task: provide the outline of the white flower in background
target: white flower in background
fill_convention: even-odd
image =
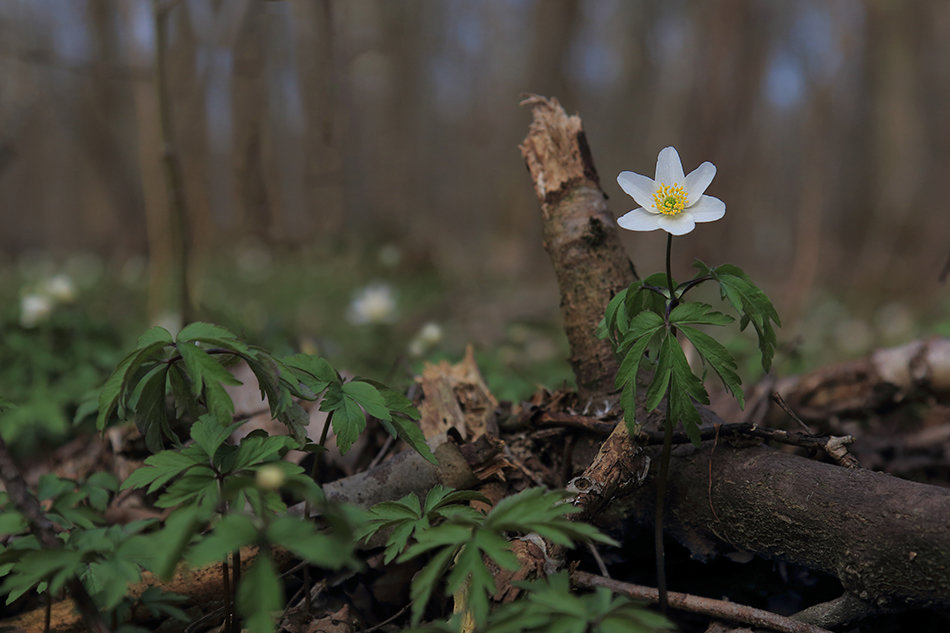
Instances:
[[[616,179],[620,187],[641,206],[627,213],[618,219],[618,224],[625,229],[637,231],[649,231],[661,229],[673,235],[683,235],[693,231],[696,222],[710,222],[722,218],[725,213],[725,204],[717,198],[703,195],[716,173],[716,167],[708,161],[703,163],[688,175],[684,175],[681,159],[674,147],[665,147],[658,155],[655,179],[628,171],[621,172]]]
[[[410,355],[418,357],[422,355],[440,343],[443,336],[443,332],[441,326],[434,322],[426,322],[410,343],[408,349]]]
[[[394,292],[390,286],[380,283],[376,283],[365,287],[356,294],[350,304],[348,312],[348,320],[355,324],[369,324],[393,322],[396,318],[396,302]]]
[[[53,302],[51,298],[44,294],[38,294],[37,293],[24,295],[21,299],[20,324],[25,328],[32,328],[49,318],[53,309]]]
[[[41,288],[41,292],[50,298],[57,302],[66,303],[73,301],[76,296],[76,288],[71,278],[64,274],[58,274],[45,281]]]

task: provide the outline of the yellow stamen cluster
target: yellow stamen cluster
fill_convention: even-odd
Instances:
[[[681,185],[666,185],[661,183],[658,187],[653,195],[656,208],[661,214],[674,216],[682,212],[686,205],[687,200],[687,196],[685,191]]]

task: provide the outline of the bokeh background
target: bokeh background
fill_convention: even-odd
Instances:
[[[611,209],[618,216],[634,206],[614,182],[621,169],[652,175],[658,150],[676,145],[688,171],[708,159],[720,170],[708,192],[727,202],[726,218],[676,241],[674,275],[689,275],[691,258],[739,264],[771,294],[784,320],[778,370],[789,372],[923,336],[950,332],[947,286],[938,280],[950,252],[950,215],[943,189],[950,172],[950,4],[941,0],[662,1],[582,0],[6,0],[0,3],[0,280],[7,354],[19,380],[40,337],[53,364],[64,343],[42,329],[98,328],[120,348],[151,323],[175,324],[178,306],[174,221],[161,157],[167,149],[180,159],[190,256],[187,275],[199,318],[219,322],[265,344],[317,351],[345,366],[380,377],[408,376],[421,357],[456,356],[471,341],[501,396],[518,397],[535,385],[569,378],[554,279],[541,242],[539,209],[518,150],[531,116],[517,104],[525,92],[552,96],[582,118]],[[658,233],[624,234],[624,242],[641,273],[661,269],[665,239]],[[58,285],[68,287],[39,317],[23,318],[27,299]],[[161,61],[174,136],[164,143],[156,78]],[[751,342],[738,338],[733,349],[755,351]],[[168,36],[158,55],[158,28]]]

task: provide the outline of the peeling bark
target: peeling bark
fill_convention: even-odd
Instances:
[[[544,245],[552,261],[561,293],[561,310],[571,352],[571,361],[581,398],[587,400],[602,398],[614,390],[614,379],[618,365],[608,341],[597,340],[593,333],[611,297],[634,281],[635,272],[621,245],[613,216],[607,207],[580,118],[568,115],[556,100],[531,95],[521,103],[532,108],[533,120],[520,149],[531,176],[535,192],[541,204]]]

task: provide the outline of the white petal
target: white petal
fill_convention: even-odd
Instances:
[[[684,185],[687,195],[687,207],[698,201],[713,179],[716,173],[716,167],[709,161],[703,163],[696,169],[685,177]]]
[[[632,197],[637,203],[643,207],[650,207],[654,205],[653,195],[656,189],[654,181],[648,177],[629,171],[623,171],[617,176],[617,181],[623,191]]]
[[[692,231],[695,227],[694,219],[688,214],[684,212],[675,216],[657,215],[657,222],[660,228],[673,235],[683,235]]]
[[[717,198],[704,195],[693,205],[685,209],[683,215],[690,215],[695,222],[709,222],[719,220],[724,216],[726,209],[724,202]]]
[[[652,231],[661,228],[658,220],[664,215],[651,213],[642,208],[638,208],[631,211],[620,217],[617,221],[619,226],[627,230],[640,231]]]
[[[670,186],[682,183],[685,178],[680,158],[675,148],[671,147],[667,147],[660,151],[657,161],[655,182]]]

